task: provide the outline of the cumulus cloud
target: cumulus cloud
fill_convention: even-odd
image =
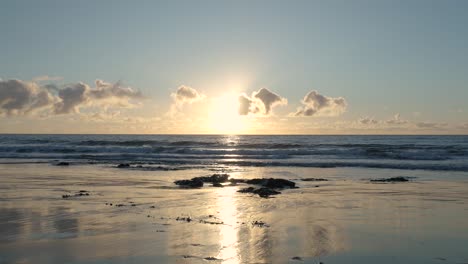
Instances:
[[[314,90],[305,95],[305,96],[301,102],[303,106],[297,109],[297,111],[293,114],[296,116],[336,116],[340,115],[346,111],[347,105],[345,98],[339,97],[334,98],[325,96],[320,94]]]
[[[54,104],[54,113],[57,114],[79,113],[79,107],[89,104],[116,105],[122,107],[129,104],[129,100],[142,98],[142,94],[140,92],[129,87],[122,87],[119,82],[115,84],[107,83],[101,80],[96,80],[95,84],[96,88],[92,88],[83,83],[78,83],[70,85],[58,90],[58,96],[61,100]]]
[[[375,118],[367,117],[363,117],[358,120],[359,123],[365,125],[372,125],[380,123],[378,122],[380,121],[373,119]]]
[[[280,105],[287,105],[287,99],[282,97],[266,88],[261,88],[260,90],[252,93],[252,96],[250,96],[243,94],[239,96],[239,108],[238,113],[241,115],[247,115],[250,113],[254,114],[261,113],[265,115],[270,115],[274,107]]]
[[[247,115],[251,112],[254,112],[251,108],[253,106],[253,102],[247,95],[243,94],[241,95],[240,95],[238,99],[239,101],[239,107],[238,111],[239,115]],[[256,112],[258,111],[254,111]]]
[[[177,105],[182,105],[186,103],[190,104],[194,102],[202,100],[205,96],[197,91],[197,90],[193,88],[188,86],[182,85],[175,91],[177,92],[172,93],[171,96],[174,100]]]
[[[9,80],[7,81],[0,81],[0,114],[13,115],[21,115],[30,113],[39,110],[48,110],[48,114],[61,114],[78,113],[80,108],[86,106],[94,105],[117,106],[121,107],[127,104],[131,104],[130,100],[142,98],[141,92],[128,87],[123,87],[118,83],[112,84],[99,80],[95,82],[96,87],[92,88],[84,83],[78,83],[60,87],[52,84],[41,86],[34,82],[26,82],[19,80]]]
[[[394,118],[385,121],[386,124],[393,125],[401,125],[409,123],[409,122],[410,121],[401,119],[401,117],[399,113],[397,113],[392,117]]]
[[[58,96],[61,100],[54,105],[54,114],[60,114],[75,113],[79,112],[78,107],[79,105],[87,103],[91,99],[86,95],[90,89],[88,86],[82,83],[78,83],[71,86],[66,87],[58,91]]]
[[[19,80],[0,80],[0,114],[13,115],[19,115],[26,114],[51,105],[54,101],[54,97],[46,90],[40,88],[36,83],[30,82],[26,82]]]

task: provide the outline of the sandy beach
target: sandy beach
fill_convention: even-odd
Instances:
[[[233,167],[226,171],[232,178],[282,178],[294,181],[299,188],[282,190],[281,194],[266,199],[255,195],[236,192],[244,185],[218,187],[206,185],[202,188],[192,189],[178,188],[173,181],[214,174],[213,170],[146,171],[116,168],[112,166],[53,166],[49,164],[1,164],[0,169],[0,263],[252,263],[468,263],[466,247],[468,240],[468,181],[464,172],[441,172],[411,171],[338,168],[331,169],[309,168],[280,168]],[[369,179],[402,176],[409,177],[410,182],[392,183],[372,183]],[[310,177],[324,178],[329,181],[300,181]],[[85,190],[89,195],[76,195]]]

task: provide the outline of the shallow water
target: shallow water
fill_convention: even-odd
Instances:
[[[209,186],[199,189],[181,189],[172,184],[174,180],[213,174],[209,168],[175,171],[147,171],[115,168],[109,165],[76,165],[61,167],[44,164],[2,164],[0,170],[0,263],[286,263],[431,263],[468,263],[466,247],[468,240],[468,178],[466,172],[388,170],[363,168],[241,167],[229,167],[229,174],[235,178],[280,177],[294,180],[300,188],[284,190],[281,194],[269,199],[236,192],[241,186],[230,186],[219,188]],[[368,179],[395,176],[415,177],[410,182],[387,184],[370,183]],[[86,189],[91,195],[62,199],[62,194],[72,194]],[[304,182],[299,179],[310,177],[328,178],[327,182]],[[176,221],[177,217],[191,217],[192,221]],[[266,226],[252,225],[256,221],[266,222]],[[291,259],[299,256],[303,261]],[[209,256],[217,259],[206,260]]]

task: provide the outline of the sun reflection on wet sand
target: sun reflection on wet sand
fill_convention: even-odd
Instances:
[[[451,258],[453,263],[465,263],[466,222],[468,198],[466,192],[468,181],[418,181],[402,184],[372,184],[362,180],[333,180],[330,170],[290,171],[300,175],[324,175],[331,181],[321,183],[296,181],[300,189],[284,189],[277,197],[266,199],[236,191],[244,185],[216,188],[208,184],[202,188],[184,189],[173,187],[174,178],[204,175],[212,172],[189,170],[185,171],[143,172],[123,170],[116,174],[115,169],[71,166],[67,168],[48,167],[40,165],[17,167],[0,164],[0,186],[16,186],[2,189],[4,203],[0,203],[0,263],[106,263],[111,260],[117,263],[286,263],[298,255],[305,263],[394,263],[394,256],[399,256],[402,263],[434,263],[436,257]],[[284,175],[284,169],[241,168],[230,167],[229,172],[233,178],[262,177]],[[72,191],[80,189],[90,190],[90,196],[62,200],[61,195],[68,190]],[[123,202],[124,207],[108,206],[108,202]],[[178,221],[177,217],[191,217],[191,221]],[[255,226],[254,221],[263,221],[267,226]],[[130,206],[129,201],[135,202],[135,206]]]
[[[216,193],[217,197],[217,201],[219,213],[219,218],[224,224],[220,226],[219,235],[220,233],[220,250],[218,258],[224,261],[221,263],[232,264],[239,263],[239,254],[240,254],[238,246],[238,221],[237,214],[238,216],[237,207],[237,202],[235,196],[236,192],[236,188],[225,188],[219,189]]]

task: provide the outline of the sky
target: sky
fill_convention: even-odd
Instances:
[[[457,0],[437,1],[360,0],[324,1],[120,1],[116,0],[50,1],[0,0],[0,133],[55,133],[208,134],[468,134],[468,1]]]

